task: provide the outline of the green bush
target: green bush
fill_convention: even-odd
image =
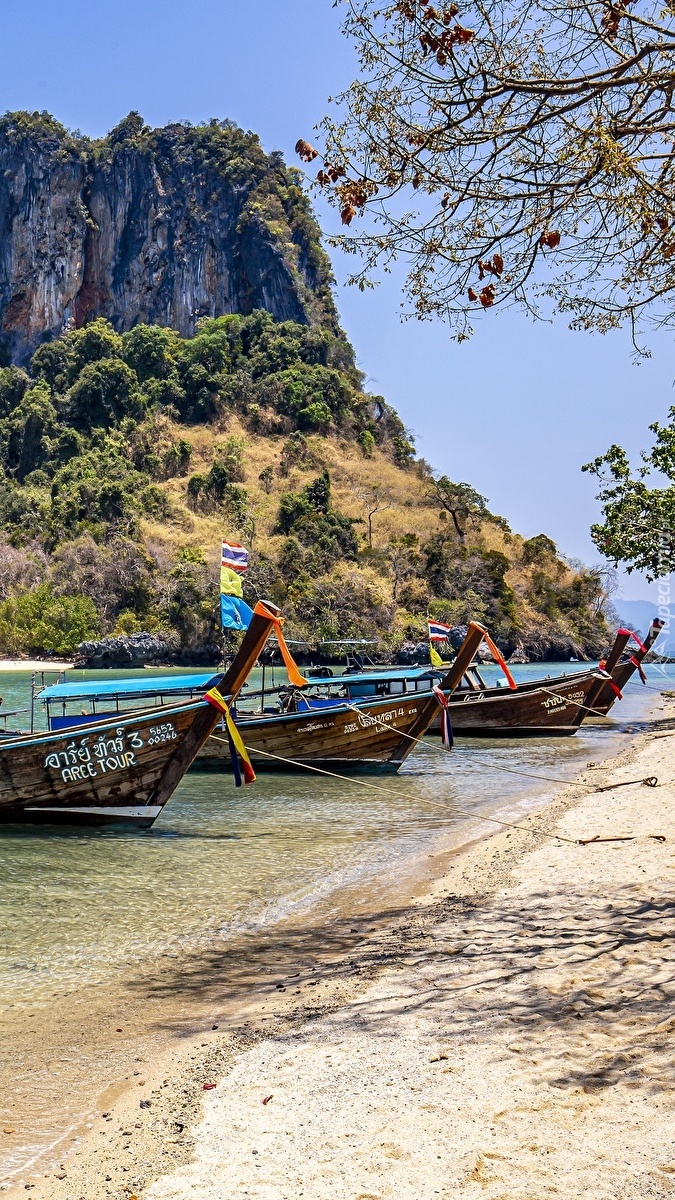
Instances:
[[[357,556],[357,543],[352,520],[341,515],[331,507],[330,474],[325,471],[299,493],[286,493],[281,496],[277,519],[276,532],[291,535],[291,539],[307,549],[308,553],[299,557],[305,570],[311,574],[321,574],[341,559],[355,560]]]
[[[49,652],[59,655],[71,655],[80,643],[99,636],[101,631],[100,620],[93,601],[84,595],[56,596],[49,584],[43,583],[34,589],[0,603],[0,649],[5,654]]]
[[[76,428],[87,433],[98,427],[109,428],[129,416],[136,418],[142,416],[145,406],[145,400],[140,390],[135,372],[122,360],[109,358],[86,364],[66,396],[69,419]]]

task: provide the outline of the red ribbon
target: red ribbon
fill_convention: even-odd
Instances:
[[[646,685],[647,681],[645,673],[643,669],[640,661],[634,656],[632,656],[629,661],[637,670],[643,684]]]
[[[645,656],[648,651],[634,631],[625,629],[619,629],[616,636],[623,635],[633,639]]]

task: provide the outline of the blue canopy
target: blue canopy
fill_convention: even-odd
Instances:
[[[208,690],[217,684],[222,677],[222,672],[212,673],[203,674],[144,677],[130,677],[102,680],[83,680],[77,683],[69,682],[49,686],[41,690],[38,698],[43,701],[59,701],[129,699],[171,694],[175,695]]]
[[[414,680],[429,677],[435,678],[444,674],[443,670],[429,666],[415,667],[401,666],[397,668],[387,668],[380,670],[372,670],[361,672],[348,672],[330,677],[311,677],[309,681],[312,685],[328,682],[339,683],[376,683],[403,680]]]

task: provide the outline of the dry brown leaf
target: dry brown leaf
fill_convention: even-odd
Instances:
[[[318,151],[309,143],[303,139],[299,139],[294,147],[296,152],[303,162],[309,163],[318,157]]]
[[[465,45],[471,42],[475,36],[475,32],[457,25],[456,25],[451,32],[451,39],[453,44],[458,44]]]
[[[540,244],[550,249],[554,249],[560,244],[561,236],[558,231],[547,231],[540,237]]]
[[[495,295],[494,286],[490,284],[483,288],[479,297],[480,302],[484,308],[492,306],[495,300]]]
[[[503,269],[503,260],[500,254],[495,254],[490,261],[479,260],[478,264],[479,274],[481,281],[486,273],[501,276]]]

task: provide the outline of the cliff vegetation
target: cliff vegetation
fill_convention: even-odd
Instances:
[[[239,537],[254,551],[245,586],[250,598],[263,594],[281,604],[292,636],[310,641],[369,638],[390,650],[425,637],[427,614],[453,625],[475,617],[488,623],[504,649],[549,658],[599,654],[607,641],[603,581],[598,572],[571,568],[544,534],[527,540],[513,533],[471,486],[434,477],[427,463],[416,459],[411,438],[382,398],[365,394],[343,338],[328,328],[276,321],[266,312],[201,319],[193,338],[159,326],[138,325],[121,335],[103,317],[38,347],[27,369],[11,365],[0,370],[0,648],[5,653],[46,651],[67,655],[80,641],[103,634],[147,631],[167,634],[179,661],[210,661],[218,654],[217,589],[219,546],[222,536]]]

